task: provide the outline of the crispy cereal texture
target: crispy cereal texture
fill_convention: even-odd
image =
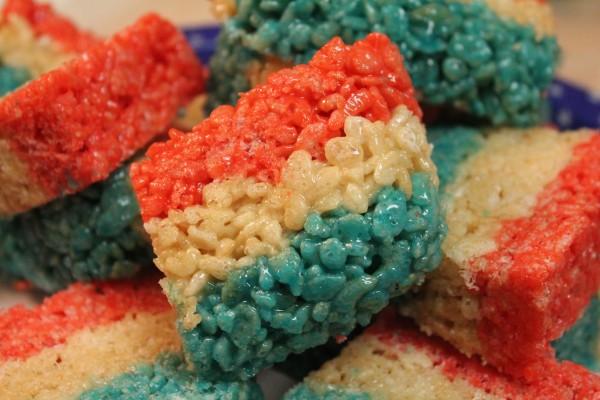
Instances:
[[[204,71],[182,34],[170,23],[153,14],[149,14],[101,45],[88,50],[84,55],[67,63],[3,98],[0,102],[0,157],[3,161],[0,171],[0,215],[24,211],[63,194],[76,192],[94,182],[103,179],[123,161],[168,127],[180,107],[203,88]]]

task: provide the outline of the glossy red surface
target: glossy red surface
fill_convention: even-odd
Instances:
[[[583,310],[600,287],[600,184],[600,135],[596,134],[590,139],[576,146],[572,162],[539,194],[537,203],[531,216],[505,221],[496,238],[497,250],[484,255],[486,267],[478,270],[475,275],[475,286],[479,288],[481,318],[478,335],[484,347],[484,356],[487,361],[515,375],[530,375],[539,373],[536,363],[539,358],[552,353],[549,343],[558,337],[579,318]]]
[[[0,102],[0,138],[8,141],[13,152],[29,166],[29,177],[52,196],[74,192],[102,179],[154,137],[167,129],[182,105],[202,90],[205,72],[181,33],[170,23],[153,14],[149,14],[102,45],[89,49],[79,57],[46,74],[4,97]]]
[[[421,111],[414,97],[414,90],[397,48],[383,34],[370,34],[366,39],[348,47],[338,38],[333,39],[319,51],[308,65],[301,65],[272,74],[265,85],[259,86],[241,95],[236,107],[224,106],[218,108],[187,135],[173,130],[169,142],[153,144],[147,153],[147,159],[131,168],[132,181],[141,205],[143,218],[164,217],[169,209],[182,209],[194,204],[202,204],[202,187],[216,179],[234,176],[253,176],[262,181],[279,182],[282,167],[293,150],[306,150],[316,159],[324,159],[324,143],[332,138],[342,136],[346,116],[359,115],[371,120],[388,121],[392,108],[404,104],[420,117]]]

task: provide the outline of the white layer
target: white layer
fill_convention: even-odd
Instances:
[[[0,54],[3,63],[9,66],[14,67],[26,68],[33,78],[56,68],[60,65],[74,56],[73,53],[62,51],[52,39],[46,36],[36,38],[35,35],[28,22],[16,14],[10,15],[6,23],[0,25]]]
[[[42,399],[47,400],[72,398],[123,373],[132,372],[136,363],[151,362],[162,352],[181,351],[181,343],[175,328],[175,313],[170,311],[165,313],[155,315],[147,313],[132,314],[120,321],[92,329],[84,329],[70,336],[65,343],[49,348],[23,361],[10,361],[0,364],[0,399]]]
[[[289,157],[287,165],[282,172],[282,180],[278,186],[250,179],[234,178],[210,183],[203,189],[204,204],[190,207],[183,211],[171,209],[167,218],[151,220],[144,225],[151,237],[157,259],[156,264],[187,298],[193,299],[209,279],[225,280],[231,270],[252,264],[256,257],[275,255],[288,245],[288,234],[302,229],[307,215],[312,212],[322,213],[342,206],[356,213],[364,213],[381,187],[391,185],[401,188],[410,199],[412,189],[410,177],[414,172],[424,171],[429,173],[433,182],[437,184],[436,170],[430,158],[431,147],[426,140],[424,125],[404,105],[395,110],[391,119],[387,124],[380,121],[372,123],[362,117],[348,117],[345,124],[345,136],[330,140],[325,146],[326,162],[316,161],[305,151],[296,151]],[[194,312],[195,301],[189,301],[190,313]]]
[[[499,130],[489,135],[485,146],[460,166],[457,177],[445,190],[444,204],[449,232],[443,247],[444,255],[463,268],[469,259],[473,259],[496,249],[495,237],[502,225],[503,221],[531,215],[541,192],[571,160],[573,147],[590,134],[587,131],[567,134],[561,134],[551,129],[536,128],[525,131],[511,130]]]
[[[499,398],[471,385],[466,380],[456,377],[453,381],[447,377],[425,351],[408,344],[401,346],[387,345],[371,335],[363,335],[348,345],[337,358],[324,364],[318,371],[311,373],[304,382],[318,394],[323,395],[327,389],[342,388],[353,393],[368,393],[373,399],[382,400],[398,399],[400,395],[402,400],[428,400],[432,399],[461,400],[467,399],[490,400]]]

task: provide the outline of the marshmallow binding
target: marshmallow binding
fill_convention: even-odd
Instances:
[[[199,372],[207,376],[252,377],[263,367],[284,360],[289,355],[324,343],[331,337],[348,335],[357,324],[364,325],[394,297],[421,283],[425,273],[438,266],[445,226],[439,214],[437,189],[438,181],[414,92],[397,49],[384,34],[373,34],[351,46],[334,38],[308,63],[270,75],[267,83],[241,95],[236,107],[222,105],[188,134],[172,131],[170,141],[151,145],[146,159],[131,166],[132,181],[157,258],[154,263],[167,275],[162,284],[179,314],[179,327],[185,350]]]
[[[443,245],[443,259],[441,265],[407,301],[400,301],[401,313],[415,319],[424,332],[434,333],[449,341],[467,355],[479,354],[488,363],[505,372],[518,376],[536,374],[544,357],[552,354],[550,343],[560,337],[582,314],[600,285],[600,180],[600,137],[597,132],[586,130],[562,133],[546,128],[523,130],[502,129],[482,132],[469,128],[429,129],[429,138],[434,144],[433,158],[440,172],[442,202],[448,226],[448,236]]]
[[[530,380],[519,379],[502,374],[490,366],[485,366],[476,357],[470,358],[462,354],[440,338],[428,336],[421,332],[409,321],[401,319],[387,311],[378,316],[378,321],[345,348],[339,357],[326,363],[321,369],[312,373],[301,383],[284,396],[284,400],[390,400],[394,399],[413,400],[445,399],[452,400],[474,399],[489,400],[509,399],[518,400],[552,400],[557,399],[588,400],[600,397],[600,377],[580,366],[572,363],[552,361],[544,370]]]
[[[34,24],[27,35],[19,31],[13,35],[32,39],[29,47],[22,44],[11,49],[32,52],[29,58],[7,56],[6,60],[39,60],[51,48],[66,48],[84,52],[0,99],[0,156],[3,162],[0,172],[0,264],[0,272],[5,279],[24,280],[45,291],[54,292],[73,282],[133,276],[143,265],[151,264],[152,254],[150,243],[142,227],[139,206],[129,182],[127,157],[143,150],[147,143],[166,130],[181,107],[203,88],[204,71],[182,34],[171,24],[155,15],[147,15],[106,42],[97,44],[63,20],[55,16],[47,6],[36,6],[32,3],[8,1],[4,10],[5,17],[0,32],[8,32]],[[62,47],[47,38],[59,37]]]
[[[253,382],[208,382],[187,370],[181,350],[181,343],[175,327],[175,314],[162,293],[154,274],[141,279],[96,283],[77,283],[47,299],[39,306],[32,309],[16,306],[0,314],[0,397],[4,399],[59,399],[74,398],[90,400],[119,398],[126,399],[204,398],[208,399],[249,400],[262,399],[260,388]]]

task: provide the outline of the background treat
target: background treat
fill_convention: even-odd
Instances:
[[[561,363],[553,362],[530,382],[521,381],[501,374],[489,366],[484,366],[475,358],[468,358],[438,338],[426,336],[407,321],[397,319],[391,312],[381,316],[378,322],[347,346],[339,357],[327,363],[318,371],[311,374],[298,386],[285,396],[284,400],[314,400],[319,399],[334,400],[404,399],[402,400],[433,399],[461,400],[466,399],[548,399],[591,399],[600,397],[600,377],[575,364],[568,362]]]
[[[263,395],[253,382],[211,383],[198,378],[187,370],[181,351],[181,343],[175,328],[175,316],[156,281],[156,274],[142,280],[102,283],[76,284],[46,300],[39,306],[29,310],[19,305],[0,314],[0,398],[78,398],[87,399],[110,398],[132,399],[141,397],[158,399],[176,396],[183,398],[197,398],[201,396],[213,396],[220,399],[260,399]]]
[[[392,298],[421,282],[424,274],[439,264],[439,248],[445,228],[439,217],[437,205],[437,178],[411,85],[396,47],[382,34],[374,34],[352,46],[345,46],[339,38],[331,41],[309,63],[271,75],[267,83],[242,95],[236,107],[224,106],[217,109],[188,135],[172,130],[170,141],[151,145],[145,160],[131,167],[132,180],[157,257],[155,263],[167,276],[162,285],[180,314],[180,329],[189,358],[203,376],[253,376],[260,368],[283,360],[286,356],[326,342],[329,337],[349,334],[357,323],[363,325]]]
[[[585,130],[561,134],[551,129],[540,128],[524,131],[500,130],[485,134],[465,128],[430,130],[430,139],[434,144],[433,158],[441,173],[440,179],[445,184],[442,196],[449,232],[443,247],[443,262],[410,301],[401,304],[401,311],[416,319],[422,330],[435,333],[451,342],[466,354],[480,354],[489,363],[511,374],[528,376],[536,373],[535,364],[545,355],[551,354],[550,341],[555,340],[578,319],[600,285],[600,261],[596,256],[600,243],[600,139],[597,133]]]
[[[9,280],[26,280],[34,286],[48,292],[54,292],[75,281],[87,281],[114,278],[132,277],[142,267],[152,264],[153,253],[149,239],[143,228],[139,206],[129,180],[129,163],[111,174],[108,178],[72,195],[61,197],[33,210],[10,217],[0,218],[0,275]]]
[[[66,193],[73,193],[107,177],[117,166],[168,126],[181,106],[202,88],[204,73],[192,50],[175,26],[150,13],[102,45],[89,49],[81,56],[66,63],[0,99],[0,157],[4,161],[0,173],[0,215],[24,211]]]
[[[423,0],[395,0],[382,3],[375,0],[349,2],[341,0],[325,2],[309,0],[261,0],[237,1],[225,0],[233,14],[224,23],[216,54],[210,64],[212,74],[209,83],[209,107],[213,108],[222,103],[234,104],[238,94],[263,81],[268,73],[286,66],[308,61],[317,49],[338,34],[348,44],[373,31],[385,33],[399,46],[419,97],[424,103],[448,106],[488,120],[494,124],[533,125],[540,119],[544,92],[549,85],[555,69],[558,52],[550,7],[542,0],[499,0],[477,1]]]
[[[552,344],[556,352],[556,357],[560,360],[569,360],[582,365],[595,372],[600,372],[600,297],[594,296],[590,304],[581,318],[559,339]]]
[[[0,96],[18,87],[27,81],[53,69],[87,49],[101,43],[99,39],[90,33],[79,30],[71,21],[55,13],[49,5],[36,3],[30,0],[5,0],[0,17]]]

